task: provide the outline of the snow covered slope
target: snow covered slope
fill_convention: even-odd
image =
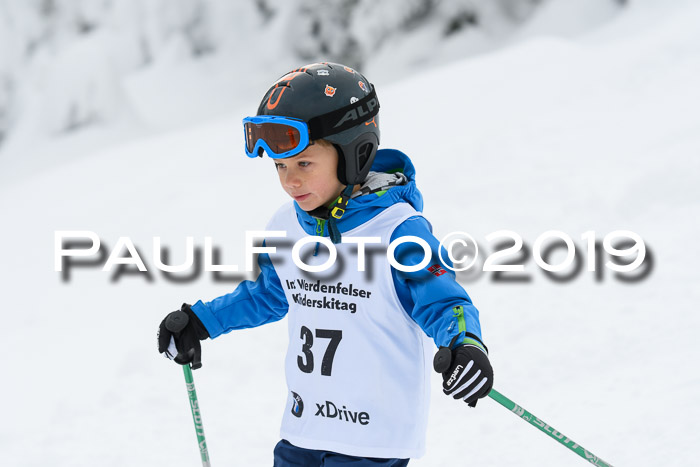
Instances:
[[[464,284],[482,314],[482,327],[496,374],[496,388],[613,465],[693,465],[692,447],[698,440],[700,373],[698,369],[698,281],[700,109],[700,6],[692,1],[639,3],[595,33],[574,39],[538,37],[499,52],[417,74],[397,84],[378,89],[382,103],[383,147],[399,147],[413,157],[426,201],[426,213],[438,235],[463,229],[487,247],[486,234],[502,229],[517,231],[529,246],[546,230],[561,229],[583,247],[582,234],[593,229],[599,239],[613,230],[626,229],[641,234],[653,255],[653,269],[645,280],[626,284],[606,269],[600,281],[584,269],[567,282],[557,283],[545,276],[531,258],[525,262],[526,283],[499,283],[488,272]],[[185,236],[192,235],[199,247],[209,235],[222,250],[222,262],[242,264],[244,230],[262,229],[273,210],[286,199],[267,160],[248,160],[242,152],[240,119],[255,110],[249,103],[224,118],[181,131],[108,147],[85,158],[56,153],[67,162],[0,186],[2,319],[0,337],[5,352],[1,394],[5,407],[0,439],[3,466],[187,466],[199,463],[180,369],[155,352],[155,332],[162,317],[185,301],[213,298],[234,288],[236,281],[214,282],[209,274],[185,283],[168,282],[154,267],[152,237],[161,236],[174,264],[184,260]],[[231,334],[203,345],[204,368],[194,372],[213,465],[269,466],[286,397],[282,359],[287,339],[285,322]],[[441,395],[436,374],[427,455],[410,465],[582,465],[583,461],[487,399],[472,410]],[[122,235],[132,238],[152,273],[149,280],[142,275],[113,276],[97,267],[72,269],[68,282],[53,270],[55,230],[92,230],[111,249]]]

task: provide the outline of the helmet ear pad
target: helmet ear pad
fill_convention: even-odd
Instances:
[[[364,133],[349,143],[341,145],[334,142],[334,144],[339,156],[337,173],[338,179],[343,185],[356,185],[364,182],[369,172],[377,152],[379,142],[378,137],[375,133]]]

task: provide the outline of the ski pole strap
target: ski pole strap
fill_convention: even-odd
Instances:
[[[191,369],[189,364],[182,365],[185,378],[193,420],[197,437],[197,440],[203,467],[211,467],[206,441],[203,428],[202,419],[194,383]]]
[[[543,421],[498,392],[493,388],[488,395],[488,396],[512,412],[519,417],[557,441],[592,464],[601,467],[612,467],[612,465],[606,462],[581,446]]]

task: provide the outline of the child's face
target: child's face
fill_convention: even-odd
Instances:
[[[311,211],[321,206],[327,206],[338,197],[344,187],[337,178],[338,154],[333,145],[324,141],[316,141],[297,156],[275,160],[278,174],[282,187],[299,205],[305,211]]]

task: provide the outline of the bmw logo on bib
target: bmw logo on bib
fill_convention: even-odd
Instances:
[[[291,391],[293,398],[293,403],[291,411],[292,414],[297,417],[301,417],[301,416],[303,412],[304,406],[302,398],[296,393],[292,391]]]

